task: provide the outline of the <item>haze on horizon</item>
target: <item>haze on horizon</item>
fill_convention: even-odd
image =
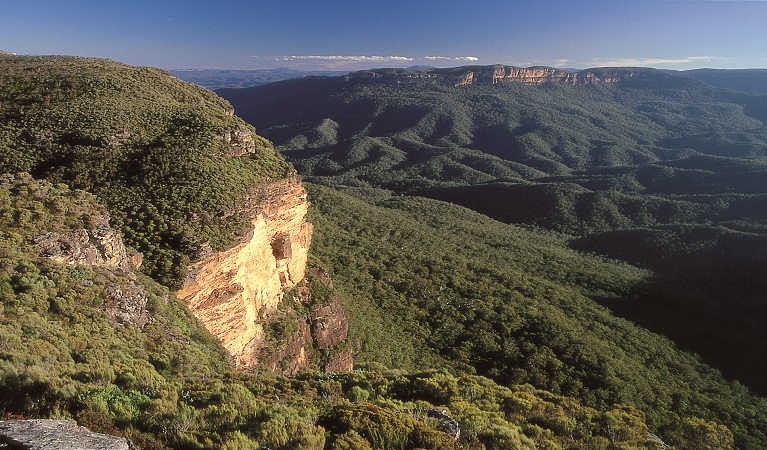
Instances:
[[[472,64],[542,65],[565,68],[582,68],[602,66],[641,66],[672,69],[713,68],[767,68],[767,1],[650,0],[532,1],[523,0],[467,2],[452,0],[365,2],[346,0],[281,2],[232,0],[223,2],[168,0],[121,2],[105,2],[94,0],[44,0],[4,4],[0,20],[0,49],[21,54],[58,54],[103,57],[131,64],[177,69],[251,69],[288,68],[306,70],[354,70],[377,67],[406,67],[416,65],[444,67]]]

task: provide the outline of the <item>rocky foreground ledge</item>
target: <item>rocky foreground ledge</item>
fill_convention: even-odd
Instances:
[[[0,421],[0,449],[49,450],[129,450],[131,447],[126,439],[92,432],[85,428],[78,426],[74,420],[38,420],[14,420]]]

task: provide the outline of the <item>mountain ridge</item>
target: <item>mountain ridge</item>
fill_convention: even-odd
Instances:
[[[767,227],[761,207],[767,194],[764,178],[767,171],[767,97],[713,88],[702,82],[651,69],[640,69],[630,83],[575,85],[553,82],[530,84],[508,82],[492,84],[493,66],[484,66],[484,83],[456,86],[455,80],[474,67],[439,69],[445,82],[434,82],[433,71],[381,70],[344,77],[287,81],[250,90],[222,91],[248,121],[258,126],[307,180],[375,199],[390,194],[428,197],[465,206],[504,222],[544,228],[571,235],[572,247],[651,267],[662,281],[640,295],[647,303],[633,301],[613,306],[622,316],[640,318],[644,326],[676,337],[686,348],[714,361],[730,378],[745,381],[764,394],[767,388],[750,358],[723,351],[716,338],[701,339],[695,327],[676,327],[666,317],[684,318],[696,297],[706,302],[696,327],[718,328],[717,337],[742,336],[741,345],[767,350],[767,340],[750,321],[759,320],[760,302],[731,298],[728,292],[739,292],[746,299],[758,299],[766,291],[757,283],[747,283],[747,293],[725,277],[738,259],[757,277],[764,262],[760,251]],[[685,282],[686,289],[672,289],[664,304],[674,311],[659,309],[653,300],[674,277]],[[739,317],[721,327],[713,311],[729,311]],[[641,253],[668,256],[678,268],[642,257]],[[716,282],[702,285],[700,271]],[[728,255],[729,261],[717,261],[718,255]],[[619,69],[627,75],[634,69]]]
[[[3,415],[72,417],[98,431],[127,435],[139,448],[254,448],[336,450],[347,448],[660,448],[664,441],[680,447],[764,448],[767,401],[664,338],[613,314],[598,301],[627,303],[653,272],[569,248],[570,234],[501,223],[457,205],[407,194],[443,178],[449,186],[504,177],[535,186],[554,176],[570,177],[557,201],[613,187],[632,199],[642,185],[678,187],[679,175],[703,176],[713,159],[685,159],[619,178],[596,178],[578,151],[549,162],[561,148],[540,146],[536,163],[523,160],[499,168],[507,135],[501,127],[486,129],[482,138],[496,147],[495,156],[459,146],[472,143],[473,130],[462,118],[459,98],[430,98],[417,91],[375,90],[376,97],[339,109],[341,116],[325,116],[322,108],[300,113],[295,102],[272,111],[276,121],[294,112],[310,129],[284,123],[292,151],[311,157],[334,151],[314,179],[337,188],[308,183],[313,244],[305,279],[285,295],[263,331],[268,364],[247,374],[236,370],[230,356],[174,294],[190,262],[249,242],[250,203],[280,217],[283,209],[262,204],[253,188],[295,176],[266,141],[235,116],[230,105],[209,93],[174,80],[165,72],[90,59],[21,57],[26,70],[1,70],[1,168],[14,173],[0,188],[0,343],[0,390]],[[530,108],[536,105],[555,106],[557,97],[570,92],[586,106],[570,110],[619,137],[613,111],[588,116],[588,98],[602,101],[617,93],[615,85],[498,84],[436,87],[436,93],[481,91],[480,116],[491,127],[505,109],[489,93],[500,90],[523,96],[530,113],[510,131],[520,142],[548,142],[552,118]],[[136,272],[136,281],[118,271],[40,258],[82,235],[79,224],[104,210],[129,245],[145,254],[141,265],[166,287]],[[265,265],[281,270],[301,238],[278,231],[267,240]],[[135,282],[143,289],[148,319],[115,324],[103,307],[139,298]],[[354,354],[358,371],[279,376],[302,364],[299,351],[311,346],[313,367],[337,370]],[[726,209],[733,228],[760,200],[735,191],[732,197],[748,201],[711,206]],[[593,143],[614,170],[619,171],[620,144],[603,139]],[[304,95],[326,79],[306,79],[302,93],[282,92],[319,108],[326,98]],[[215,299],[237,297],[241,287],[235,280],[214,287]],[[408,185],[387,179],[378,161],[420,183]],[[600,213],[612,211],[613,195],[588,196]],[[758,161],[735,157],[726,171],[740,175]],[[705,125],[722,110],[703,108]],[[367,110],[387,120],[365,123]],[[594,214],[574,220],[601,225]],[[462,174],[460,160],[472,165],[474,172]],[[679,110],[660,108],[672,121]],[[423,109],[406,115],[410,101]],[[59,247],[50,231],[66,236]],[[665,148],[682,157],[691,150]],[[637,139],[642,128],[624,133]],[[368,126],[377,136],[359,135]],[[285,282],[296,274],[288,267]],[[738,190],[754,184],[744,179]],[[737,151],[750,150],[748,140]]]
[[[375,69],[352,72],[347,76],[349,80],[372,78],[377,81],[400,83],[422,81],[435,82],[447,85],[462,86],[474,84],[493,84],[509,82],[515,82],[530,85],[539,85],[545,83],[559,83],[573,85],[612,84],[623,83],[638,83],[666,78],[663,72],[652,68],[609,67],[593,68],[576,71],[562,70],[546,66],[519,67],[500,65],[470,66],[462,66],[451,68],[434,68],[418,70],[408,69]]]

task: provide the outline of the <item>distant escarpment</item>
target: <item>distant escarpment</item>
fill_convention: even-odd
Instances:
[[[465,66],[453,68],[439,68],[419,70],[407,69],[379,69],[359,71],[348,75],[348,80],[373,80],[398,84],[418,82],[428,82],[446,86],[485,85],[511,82],[529,85],[538,85],[546,83],[556,83],[574,85],[614,84],[670,77],[654,69],[638,68],[597,68],[578,71],[558,69],[544,66],[522,67],[499,65],[492,66]]]
[[[490,68],[482,68],[465,72],[457,81],[456,85],[476,84],[494,84],[504,82],[517,82],[536,85],[548,82],[556,82],[568,84],[595,84],[600,83],[613,84],[625,77],[631,78],[636,73],[629,71],[606,73],[600,73],[592,71],[584,71],[578,72],[564,71],[549,67],[536,67],[522,68],[510,66],[494,66],[491,72]]]

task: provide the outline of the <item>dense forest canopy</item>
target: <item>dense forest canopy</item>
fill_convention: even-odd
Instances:
[[[315,231],[309,275],[300,287],[321,298],[338,298],[346,311],[358,369],[350,373],[313,373],[292,377],[237,372],[225,352],[172,293],[188,263],[206,248],[226,248],[238,239],[245,223],[235,208],[253,185],[294,175],[294,170],[219,97],[158,70],[87,58],[1,56],[0,61],[0,248],[0,406],[3,417],[69,417],[97,431],[126,435],[141,449],[189,448],[361,449],[642,448],[767,448],[767,400],[760,394],[760,357],[735,377],[747,357],[765,349],[762,318],[765,219],[765,98],[714,90],[691,80],[671,80],[649,70],[632,86],[491,85],[469,86],[378,83],[365,78],[308,78],[225,95],[307,177]],[[107,222],[122,234],[130,250],[145,253],[144,271],[57,263],[41,245],[47,240],[108,230]],[[706,341],[693,334],[716,321],[721,331]],[[132,318],[114,315],[137,302]],[[741,351],[713,357],[726,344]]]
[[[591,301],[608,307],[611,312],[667,336],[725,374],[765,394],[763,353],[767,348],[765,315],[767,219],[763,207],[767,198],[767,98],[763,96],[716,89],[701,82],[650,69],[623,69],[625,74],[640,73],[629,83],[570,85],[553,81],[534,85],[511,82],[459,85],[443,81],[446,74],[458,75],[483,68],[469,67],[449,70],[381,70],[345,76],[291,80],[249,89],[219,91],[246,120],[258,127],[307,180],[329,186],[375,204],[404,195],[442,200],[463,206],[506,223],[554,231],[544,235],[565,247],[602,255],[648,269],[648,275],[619,295],[586,294]],[[447,217],[435,235],[456,234],[465,245],[472,230],[456,226],[445,204],[440,205]],[[377,255],[365,259],[389,261],[369,271],[377,287],[392,259]],[[504,246],[486,249],[484,257],[498,265],[508,254]],[[334,264],[338,271],[363,280],[345,259]],[[427,308],[425,330],[435,330],[427,317],[442,316]],[[475,295],[477,284],[455,295],[459,298]],[[514,267],[531,267],[531,259],[521,259]],[[485,372],[507,377],[512,370],[491,371]],[[561,272],[545,278],[561,284]],[[619,268],[600,271],[604,274],[624,274]],[[504,360],[496,355],[486,359],[497,363]],[[352,249],[364,241],[357,239],[349,243]],[[454,334],[449,348],[461,340]],[[479,358],[481,350],[465,352]],[[466,336],[481,336],[475,329]],[[465,315],[457,321],[466,327]],[[476,360],[471,367],[484,367]],[[406,299],[419,297],[411,292]]]
[[[294,170],[274,153],[269,142],[256,135],[254,130],[233,114],[232,106],[208,90],[178,80],[160,69],[128,66],[110,61],[89,58],[0,56],[0,144],[3,149],[0,172],[27,172],[38,178],[64,183],[96,194],[111,212],[113,224],[123,232],[127,243],[145,256],[144,271],[167,285],[175,285],[183,278],[186,266],[204,242],[221,249],[235,241],[245,225],[244,217],[236,214],[236,206],[249,187],[264,179],[290,177]]]

